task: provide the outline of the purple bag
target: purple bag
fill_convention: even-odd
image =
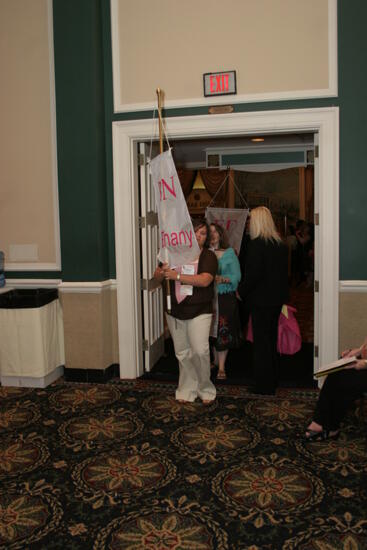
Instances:
[[[279,317],[278,326],[277,351],[281,354],[292,355],[296,353],[301,349],[302,341],[299,326],[294,314],[297,310],[293,307],[288,305],[283,307]],[[252,320],[250,316],[248,324],[247,335],[247,340],[253,342]]]

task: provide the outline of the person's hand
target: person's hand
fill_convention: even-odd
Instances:
[[[156,279],[160,282],[162,282],[165,276],[164,273],[164,265],[168,265],[167,264],[163,264],[163,265],[158,266],[155,271],[153,276],[154,276],[155,280]]]
[[[359,355],[361,352],[361,348],[352,348],[354,349],[349,349],[345,350],[341,353],[341,357],[343,358],[347,357],[351,357]]]
[[[224,277],[220,275],[216,275],[215,279],[217,284],[225,283],[229,283],[230,281],[231,280],[227,277]]]
[[[367,361],[364,359],[360,360],[358,360],[354,365],[355,370],[360,370],[367,369]]]
[[[349,365],[348,365],[344,368],[347,369],[362,370],[367,369],[367,362],[365,359],[361,359],[359,360],[354,362]]]
[[[176,280],[178,272],[170,268],[168,264],[163,264],[162,269],[163,267],[164,274],[164,278],[167,280]]]

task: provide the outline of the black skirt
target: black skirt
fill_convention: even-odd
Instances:
[[[222,351],[240,347],[244,341],[244,337],[241,328],[238,303],[235,292],[223,294],[218,294],[218,320],[217,337],[212,339],[212,342],[217,351]]]

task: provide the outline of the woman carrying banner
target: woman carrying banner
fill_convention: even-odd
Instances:
[[[215,223],[210,223],[210,244],[218,259],[218,273],[216,277],[216,288],[217,294],[215,302],[217,306],[213,321],[211,333],[213,345],[214,363],[218,365],[217,379],[226,379],[225,363],[227,358],[228,350],[239,347],[242,339],[242,335],[236,291],[241,277],[241,273],[239,261],[233,249],[229,245],[227,235],[223,227]]]
[[[170,280],[171,296],[171,314],[166,314],[168,327],[174,343],[175,353],[179,363],[179,383],[176,392],[176,399],[181,402],[193,402],[198,396],[205,404],[209,404],[216,398],[216,389],[210,379],[209,333],[212,319],[212,306],[214,294],[214,281],[217,270],[217,259],[214,253],[208,249],[209,241],[209,228],[204,220],[193,220],[195,234],[200,250],[199,258],[195,262],[172,269],[166,263],[156,269],[154,277],[161,282],[165,279]]]
[[[274,394],[277,386],[278,370],[277,343],[278,321],[282,306],[288,301],[288,247],[283,243],[277,231],[270,211],[265,206],[260,206],[251,211],[249,228],[250,236],[245,258],[243,278],[238,288],[239,295],[248,306],[251,315],[253,334],[253,366],[255,385],[254,392],[261,394]]]

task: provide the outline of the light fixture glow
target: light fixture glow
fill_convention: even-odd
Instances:
[[[254,137],[256,138],[251,138],[251,141],[254,142],[263,142],[264,140],[264,138],[260,137]]]

